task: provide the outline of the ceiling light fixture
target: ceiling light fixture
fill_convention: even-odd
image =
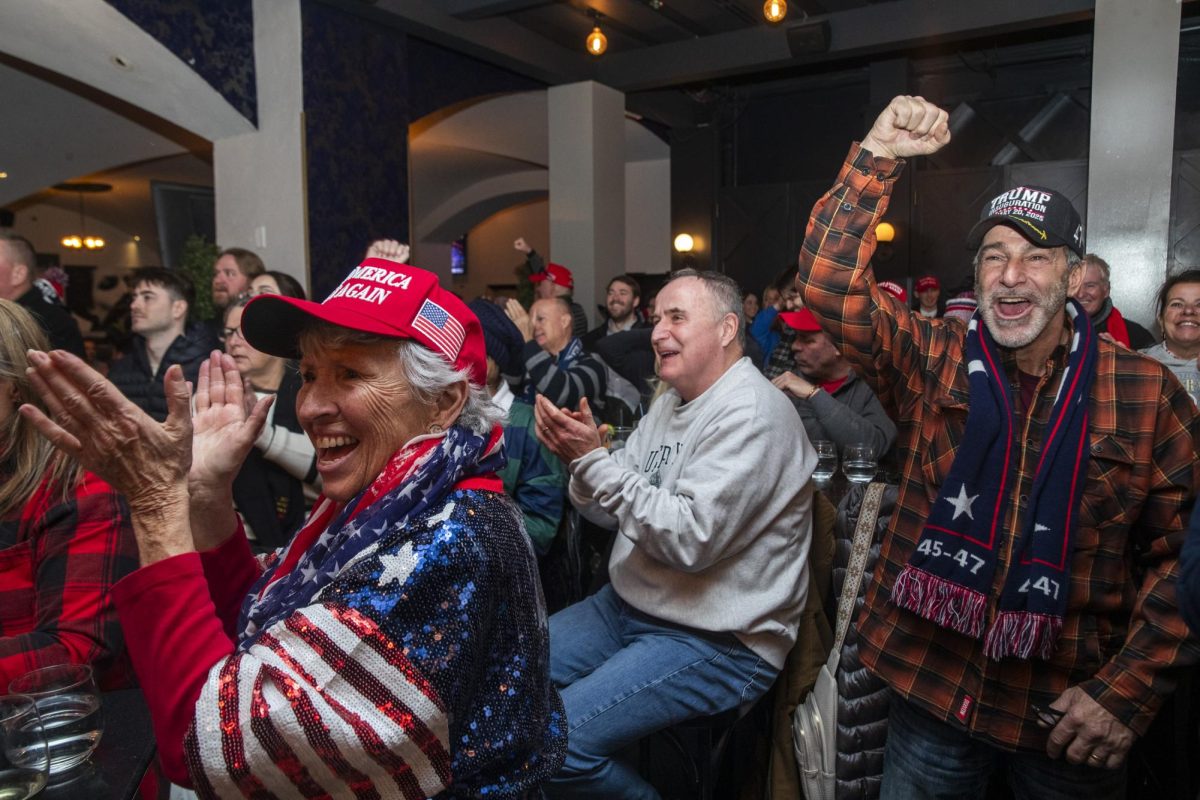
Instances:
[[[587,51],[594,56],[598,56],[604,53],[607,49],[607,38],[601,30],[597,23],[586,39]]]
[[[62,246],[69,249],[78,250],[85,249],[91,251],[103,249],[107,244],[102,237],[87,235],[84,202],[84,194],[90,192],[94,193],[111,191],[112,187],[108,184],[79,182],[58,184],[53,188],[63,191],[75,191],[78,196],[81,233],[64,236],[61,241]]]
[[[688,253],[692,251],[694,247],[694,239],[689,233],[681,233],[674,238],[674,247],[677,252],[684,253]]]
[[[5,171],[0,171],[0,180],[7,179],[9,174]]]
[[[763,7],[763,14],[766,21],[773,24],[781,22],[786,17],[787,11],[787,4],[786,0],[765,0]]]

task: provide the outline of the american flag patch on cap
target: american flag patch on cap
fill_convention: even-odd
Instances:
[[[465,338],[465,330],[462,324],[438,304],[426,299],[423,303],[412,324],[414,330],[423,334],[452,362],[456,360]]]

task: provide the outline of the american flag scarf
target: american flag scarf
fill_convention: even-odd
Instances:
[[[984,636],[984,653],[994,661],[1008,656],[1050,658],[1060,633],[1069,593],[1069,569],[1077,512],[1088,467],[1088,398],[1095,375],[1098,350],[1091,321],[1073,299],[1065,306],[1074,328],[1070,351],[1045,431],[1028,501],[1016,516],[1016,539],[995,618],[985,633],[984,628],[999,553],[1009,533],[1003,526],[1017,479],[1019,422],[1014,416],[1014,402],[995,342],[977,312],[969,322],[966,343],[969,383],[969,411],[962,442],[912,555],[895,582],[891,598],[897,605],[944,627],[977,639]]]
[[[265,630],[311,602],[355,556],[396,526],[401,526],[441,504],[456,484],[466,479],[495,473],[505,465],[502,427],[495,425],[488,436],[479,435],[457,424],[438,437],[421,436],[395,453],[375,481],[344,506],[320,496],[305,524],[250,590],[239,618],[239,651],[247,651]]]

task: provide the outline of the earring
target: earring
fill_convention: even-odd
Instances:
[[[443,427],[435,423],[429,426],[429,433],[434,434],[443,432]]]

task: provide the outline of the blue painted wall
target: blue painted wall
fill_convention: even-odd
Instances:
[[[109,4],[169,49],[223,96],[231,105],[252,122],[257,124],[257,108],[252,5],[251,0],[106,0]]]
[[[398,30],[313,0],[302,4],[303,80],[306,134],[310,256],[313,296],[322,299],[362,257],[369,242],[379,237],[408,240],[409,208],[407,158],[408,125],[429,113],[469,98],[497,93],[542,88],[543,84],[407,35]]]

